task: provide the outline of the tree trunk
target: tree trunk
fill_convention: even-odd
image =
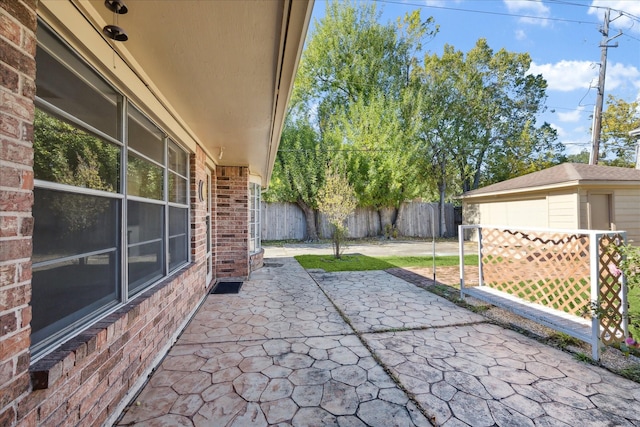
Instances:
[[[445,213],[445,207],[446,187],[446,183],[443,179],[438,185],[440,194],[439,201],[439,211],[440,222],[439,233],[439,237],[446,237],[447,233]]]
[[[296,202],[297,206],[301,208],[305,216],[306,223],[307,239],[309,241],[319,241],[317,230],[316,223],[316,211],[299,198]]]
[[[383,207],[377,210],[380,218],[380,222],[381,230],[382,235],[388,234],[392,232],[393,225],[395,224],[396,214],[396,209],[392,207]],[[391,237],[390,235],[386,237]]]

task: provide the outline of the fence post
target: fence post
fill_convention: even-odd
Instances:
[[[599,308],[600,300],[599,271],[599,239],[603,235],[595,232],[589,232],[590,264],[591,303],[591,308]],[[592,334],[591,338],[592,354],[592,358],[597,361],[600,359],[600,324],[598,312],[592,309]]]
[[[482,253],[482,227],[478,226],[477,228],[478,238],[478,286],[484,286],[483,272]]]
[[[627,279],[625,274],[621,274],[621,280],[620,295],[621,305],[623,324],[624,337],[625,339],[629,337],[629,325],[628,302],[628,296]],[[625,232],[622,236],[622,245],[626,246],[627,242],[627,237]],[[617,255],[620,255],[619,250]]]
[[[463,224],[458,226],[459,242],[459,261],[460,283],[460,297],[463,301],[465,299],[464,292],[464,228]]]

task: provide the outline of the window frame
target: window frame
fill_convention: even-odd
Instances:
[[[113,283],[116,299],[112,302],[81,316],[53,333],[45,339],[41,339],[30,347],[32,364],[41,359],[64,342],[74,337],[139,296],[143,292],[158,285],[162,281],[193,262],[189,245],[191,238],[191,167],[190,152],[147,114],[144,109],[137,105],[122,91],[87,61],[49,26],[38,18],[38,28],[47,35],[37,39],[37,45],[74,76],[98,91],[101,90],[90,83],[95,77],[106,84],[116,95],[117,139],[55,105],[36,95],[34,103],[36,108],[63,121],[80,130],[118,147],[120,164],[118,188],[113,192],[82,187],[34,178],[34,188],[81,195],[94,196],[117,200],[116,212],[116,255],[115,276],[119,278],[119,284]],[[162,270],[160,276],[136,288],[134,293],[130,293],[128,255],[131,246],[128,236],[128,201],[152,204],[162,206],[161,238],[153,241],[162,240]],[[128,195],[128,158],[131,153],[144,161],[162,169],[162,200]],[[130,147],[128,140],[129,108],[134,109],[152,124],[162,136],[162,164]],[[169,243],[169,214],[172,207],[184,209],[186,213],[180,236],[184,236],[186,259],[170,268]],[[184,187],[184,203],[170,202],[168,185],[170,173],[178,174]],[[48,259],[42,261],[32,260],[32,269],[63,262],[68,258],[73,260],[92,255],[95,251],[70,256]],[[168,153],[170,144],[174,150],[181,150],[178,160],[183,161],[176,168],[184,168],[186,176],[170,169]],[[62,320],[73,317],[73,313],[54,321],[48,327]],[[90,72],[92,76],[84,77],[82,72]],[[133,245],[138,246],[147,242],[140,242]],[[83,66],[86,70],[73,68]],[[65,57],[73,58],[66,62]]]
[[[249,185],[249,253],[252,255],[260,252],[262,248],[261,243],[261,188],[260,184],[250,182]]]

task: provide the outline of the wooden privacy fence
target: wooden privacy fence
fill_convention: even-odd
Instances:
[[[461,259],[464,254],[463,237],[466,231],[476,229],[478,237],[479,273],[479,283],[477,287],[465,286],[463,262],[460,266],[461,297],[472,296],[513,311],[518,314],[575,337],[591,344],[593,359],[599,360],[600,343],[610,344],[623,341],[628,335],[627,290],[624,276],[616,275],[621,257],[617,247],[626,242],[626,233],[588,230],[517,229],[505,227],[475,226],[460,226],[459,234]],[[593,307],[599,307],[609,313],[605,316],[598,316]]]
[[[261,236],[263,240],[306,240],[306,222],[304,214],[300,208],[294,203],[269,203],[263,202],[261,210]],[[440,218],[438,204],[413,201],[401,205],[397,225],[399,236],[431,238],[431,221],[433,217],[437,234]],[[370,208],[359,208],[347,219],[348,233],[348,238],[362,238],[385,234],[381,227],[378,212]],[[452,204],[445,204],[445,218],[448,235],[455,235],[458,224],[455,223],[454,208]],[[321,238],[331,238],[331,228],[326,218],[320,214],[318,224],[318,231]]]

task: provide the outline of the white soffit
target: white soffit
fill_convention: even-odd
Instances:
[[[139,73],[168,105],[219,164],[248,166],[251,172],[262,177],[263,185],[268,183],[279,142],[283,120],[310,18],[313,1],[302,0],[234,1],[124,0],[128,8],[127,14],[117,16],[117,25],[123,28],[129,36],[128,42],[111,42]],[[104,0],[79,0],[78,6],[85,11],[96,26],[115,23],[114,14],[104,6]],[[223,147],[223,157],[219,158],[219,147]]]

